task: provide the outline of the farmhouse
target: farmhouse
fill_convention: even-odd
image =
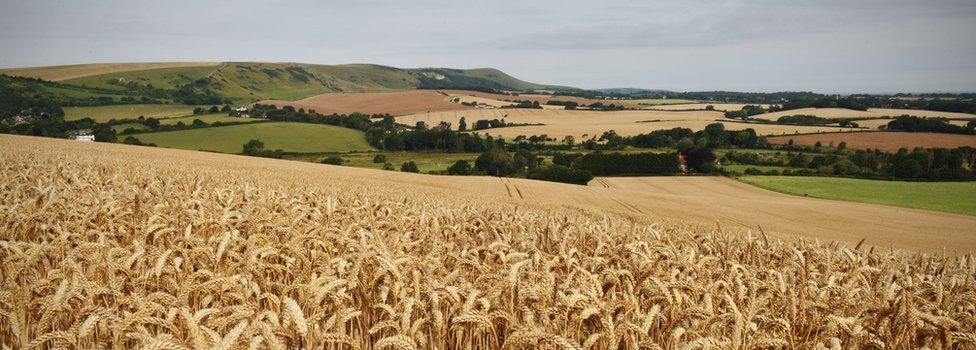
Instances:
[[[79,132],[81,133],[77,133],[70,136],[70,139],[78,141],[83,141],[92,142],[96,141],[94,135],[83,132]]]

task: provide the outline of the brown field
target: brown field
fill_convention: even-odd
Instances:
[[[839,108],[804,108],[799,109],[769,113],[753,116],[753,118],[771,120],[775,120],[782,116],[803,114],[806,115],[813,115],[825,118],[878,118],[886,116],[912,115],[922,117],[942,117],[952,119],[976,119],[976,115],[964,113],[944,112],[924,110],[890,109],[871,108],[866,111],[862,111]]]
[[[723,112],[713,111],[666,111],[648,110],[605,112],[577,110],[503,109],[484,110],[448,111],[407,115],[397,117],[397,121],[411,126],[418,121],[424,121],[431,125],[436,125],[443,121],[450,123],[455,130],[461,117],[465,117],[469,128],[479,119],[504,119],[510,123],[536,124],[540,123],[546,125],[519,126],[482,130],[478,132],[509,138],[521,135],[539,135],[543,134],[559,139],[571,135],[578,139],[591,137],[613,129],[620,135],[629,136],[657,130],[679,127],[701,130],[707,125],[719,120],[730,130],[754,129],[761,135],[777,135],[803,133],[847,131],[852,130],[843,128],[757,124],[749,124],[723,120]]]
[[[896,151],[902,147],[910,149],[917,147],[928,148],[953,148],[965,146],[976,147],[976,136],[970,135],[964,135],[933,133],[880,132],[854,132],[852,133],[832,133],[769,137],[769,142],[775,144],[787,144],[791,138],[795,144],[804,145],[813,145],[819,141],[823,145],[832,144],[836,145],[842,142],[847,142],[847,148],[854,149],[878,149],[888,151]]]
[[[15,76],[20,76],[37,78],[50,81],[58,81],[79,78],[89,76],[121,72],[154,69],[184,67],[209,66],[217,66],[220,62],[145,62],[143,63],[105,63],[53,66],[21,68],[0,69],[0,73]]]
[[[703,110],[710,105],[716,110],[721,111],[737,111],[749,104],[727,103],[694,103],[692,104],[677,104],[661,105],[645,107],[645,109],[660,110]],[[768,105],[754,104],[756,105],[760,105],[764,107],[768,107]]]
[[[449,96],[445,93],[433,90],[407,90],[409,91],[368,93],[325,93],[295,101],[267,100],[259,102],[265,104],[274,104],[280,107],[285,105],[314,110],[319,113],[326,114],[338,113],[343,114],[357,112],[368,114],[390,114],[397,115],[430,111],[463,110],[469,108],[458,104],[450,102]]]
[[[527,100],[530,101],[537,101],[541,104],[545,104],[553,95],[537,94],[521,94],[513,96],[513,95],[498,94],[475,91],[463,90],[444,90],[447,94],[468,96],[500,101],[508,101],[510,102]]]
[[[667,349],[970,348],[976,344],[976,284],[971,282],[976,263],[971,255],[952,256],[912,253],[948,245],[956,252],[973,250],[972,231],[976,218],[770,194],[726,180],[705,178],[598,179],[593,187],[485,177],[441,177],[198,152],[3,135],[0,140],[0,336],[2,348],[284,349],[297,348],[387,349]],[[769,234],[740,230],[761,221]],[[671,216],[705,221],[707,225],[671,220]],[[906,247],[906,251],[867,248],[872,245]],[[839,244],[811,239],[840,239]]]
[[[481,104],[497,107],[507,106],[515,104],[514,102],[495,99],[491,98],[481,97],[464,94],[448,93],[450,100],[458,99],[458,103],[466,103],[475,102]]]

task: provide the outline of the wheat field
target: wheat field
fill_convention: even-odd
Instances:
[[[512,201],[427,184],[335,176],[337,167],[205,153],[6,136],[0,138],[0,341],[2,348],[166,349],[309,348],[352,349],[915,349],[976,348],[976,262],[972,255],[925,255],[813,241],[783,240],[758,233],[665,220],[646,220],[603,212]]]

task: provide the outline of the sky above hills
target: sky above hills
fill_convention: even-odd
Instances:
[[[591,88],[636,87],[684,91],[701,90],[766,91],[800,90],[833,93],[874,92],[976,91],[976,0],[920,1],[846,1],[840,0],[806,1],[422,1],[49,1],[0,0],[0,68],[99,62],[168,61],[286,61],[327,64],[372,63],[401,67],[497,68],[526,81]]]

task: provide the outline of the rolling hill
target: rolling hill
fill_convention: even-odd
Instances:
[[[149,94],[163,90],[191,89],[197,91],[208,91],[221,98],[240,103],[269,99],[294,100],[328,92],[380,92],[419,89],[455,89],[527,91],[540,89],[553,90],[577,90],[574,88],[530,83],[518,79],[498,70],[489,68],[469,69],[429,68],[407,69],[368,64],[325,65],[293,63],[224,62],[217,64],[210,63],[148,64],[98,64],[7,69],[0,70],[2,74],[52,80],[58,80],[60,84],[107,93],[129,94]]]

